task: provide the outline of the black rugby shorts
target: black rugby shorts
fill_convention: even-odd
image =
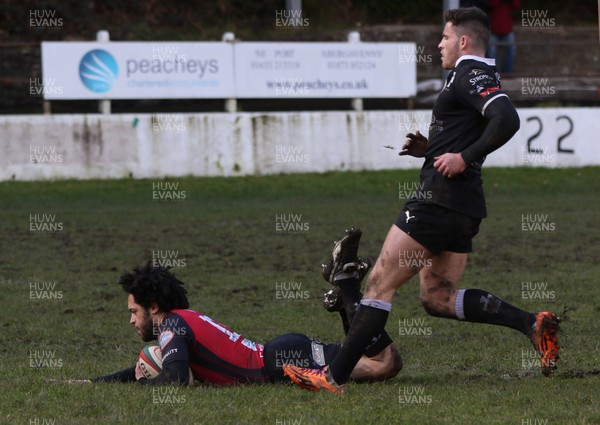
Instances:
[[[436,204],[429,202],[422,202],[409,200],[401,211],[394,224],[435,255],[443,251],[447,251],[459,253],[468,253],[472,251],[472,238],[477,235],[481,219],[469,217]]]
[[[296,333],[289,333],[277,337],[267,342],[264,346],[263,357],[267,374],[272,382],[290,382],[289,378],[283,375],[282,367],[286,364],[290,364],[298,367],[309,368],[320,368],[331,362],[339,350],[340,345],[334,344],[324,344],[302,334]]]

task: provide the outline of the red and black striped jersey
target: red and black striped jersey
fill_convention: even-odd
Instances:
[[[217,385],[231,385],[245,383],[267,382],[269,379],[264,366],[263,351],[263,346],[248,340],[220,323],[201,313],[191,310],[173,310],[166,314],[159,326],[158,342],[162,352],[163,366],[163,371],[168,370],[170,366],[181,365],[185,361],[189,364],[195,379]]]

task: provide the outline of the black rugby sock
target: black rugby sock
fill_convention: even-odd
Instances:
[[[458,319],[476,323],[486,323],[496,325],[505,326],[519,331],[527,336],[531,334],[537,317],[532,313],[520,309],[498,298],[489,292],[477,289],[462,289],[458,291],[456,302],[456,311]]]
[[[358,279],[354,275],[354,273],[348,273],[346,277],[345,274],[341,276],[336,276],[335,282],[340,289],[340,295],[342,296],[343,306],[349,323],[352,323],[357,308],[363,296],[360,290]],[[347,329],[345,329],[346,335],[347,333]]]
[[[357,310],[349,332],[337,355],[330,364],[330,370],[336,383],[340,384],[344,384],[348,381],[352,371],[365,351],[366,348],[371,346],[385,331],[383,330],[387,320],[391,308],[391,304],[376,300],[366,300],[362,299],[360,307]]]
[[[340,314],[344,329],[345,335],[347,335],[356,313],[356,311],[363,296],[359,289],[359,281],[354,277],[354,273],[351,274],[353,275],[343,279],[336,279],[336,284],[339,285],[344,307]],[[385,330],[383,330],[376,340],[367,347],[364,353],[367,357],[372,357],[378,354],[390,344],[393,342]]]
[[[345,308],[341,308],[343,309],[339,311],[340,317],[341,318],[344,331],[344,333],[346,336],[348,332],[351,324],[348,318]]]

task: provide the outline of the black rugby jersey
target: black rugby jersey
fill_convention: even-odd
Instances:
[[[434,158],[445,153],[460,153],[479,139],[484,131],[488,122],[484,114],[489,104],[500,97],[508,97],[501,89],[500,75],[495,71],[495,60],[469,55],[464,55],[458,59],[435,103],[433,108],[425,159],[420,176],[421,182],[417,199],[424,199],[452,210],[476,218],[482,218],[487,215],[481,176],[481,167],[486,157],[477,158],[470,163],[462,174],[449,178],[444,176],[434,168]]]

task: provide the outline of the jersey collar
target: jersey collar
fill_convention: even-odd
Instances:
[[[455,64],[455,69],[461,61],[466,60],[473,60],[485,63],[490,66],[495,66],[495,59],[489,58],[485,58],[473,55],[463,55],[457,60]]]

